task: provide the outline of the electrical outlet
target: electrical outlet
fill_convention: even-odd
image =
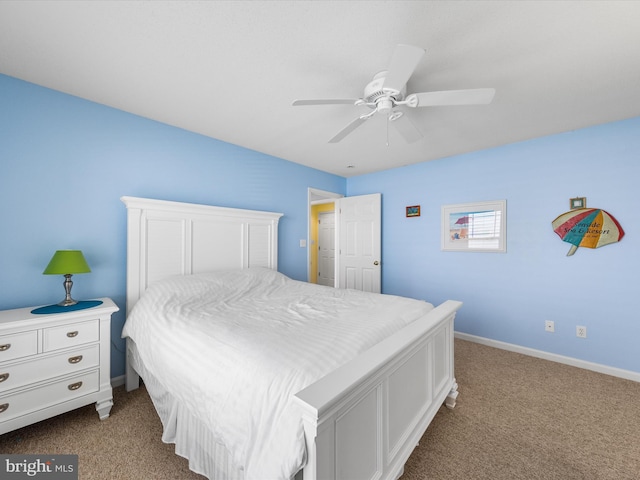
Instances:
[[[587,327],[585,326],[576,326],[576,336],[580,338],[587,338]]]
[[[548,332],[555,332],[555,326],[554,321],[546,320],[545,323],[545,331]]]

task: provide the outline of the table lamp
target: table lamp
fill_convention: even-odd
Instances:
[[[63,284],[66,292],[66,298],[56,305],[61,306],[70,306],[79,303],[71,297],[71,290],[73,283],[71,279],[72,274],[87,273],[91,271],[81,251],[79,250],[57,250],[42,274],[62,274],[66,278]]]

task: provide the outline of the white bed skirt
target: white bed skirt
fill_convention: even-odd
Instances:
[[[163,442],[175,444],[175,453],[187,459],[191,470],[204,476],[211,480],[244,480],[244,471],[232,464],[226,448],[214,440],[210,431],[189,412],[184,406],[180,405],[155,377],[147,371],[138,356],[134,342],[129,339],[128,344],[128,354],[133,366],[143,379],[146,388],[163,425]]]

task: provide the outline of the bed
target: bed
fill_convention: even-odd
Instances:
[[[141,376],[163,424],[163,441],[176,444],[176,453],[189,459],[191,469],[211,479],[331,479],[396,479],[402,474],[404,464],[443,402],[453,409],[458,394],[453,367],[453,320],[462,303],[450,300],[436,307],[422,301],[314,285],[296,281],[277,272],[278,224],[282,214],[130,197],[121,198],[127,207],[127,320],[123,333],[127,341],[127,391],[138,387]]]

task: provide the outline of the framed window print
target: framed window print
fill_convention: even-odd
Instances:
[[[506,253],[506,200],[469,203],[442,206],[441,215],[441,247],[443,251],[488,252]]]

